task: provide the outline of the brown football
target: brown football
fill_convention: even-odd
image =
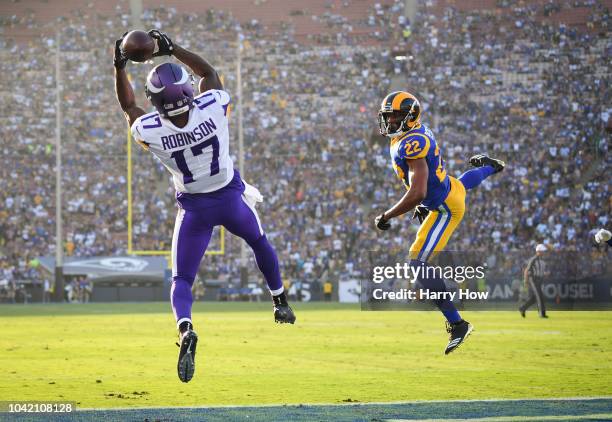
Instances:
[[[143,62],[152,58],[155,46],[155,41],[147,32],[139,30],[135,30],[130,32],[124,37],[120,47],[123,52],[128,59],[134,62]]]

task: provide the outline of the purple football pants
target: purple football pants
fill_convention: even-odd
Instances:
[[[175,223],[172,246],[173,281],[171,291],[171,302],[177,325],[186,320],[191,320],[191,309],[193,301],[191,289],[201,261],[209,242],[214,227],[222,225],[231,233],[244,239],[254,252],[258,268],[262,273],[272,294],[280,294],[283,289],[276,252],[265,236],[255,209],[248,204],[243,195],[244,187],[237,171],[235,176],[228,186],[209,194],[191,194],[179,193],[176,198],[180,208]]]

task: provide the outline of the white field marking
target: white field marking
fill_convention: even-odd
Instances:
[[[497,330],[492,330],[482,329],[476,324],[477,331],[479,335],[513,335],[520,334],[525,335],[526,333],[532,336],[543,335],[558,335],[565,334],[560,331],[550,330],[529,330],[527,333],[524,329],[522,330],[517,329]],[[439,334],[441,330],[428,330],[423,333],[432,334]]]
[[[612,400],[612,396],[591,396],[589,397],[571,397],[508,399],[481,399],[459,400],[436,400],[430,401],[426,400],[406,401],[374,402],[329,403],[290,403],[268,404],[238,405],[189,406],[165,406],[137,407],[105,408],[80,408],[76,411],[109,411],[116,410],[118,411],[131,410],[181,409],[216,409],[239,408],[262,408],[285,407],[312,406],[310,407],[335,407],[377,405],[427,404],[477,403],[516,402],[551,401],[589,401],[605,399]]]
[[[533,416],[513,416],[491,417],[477,418],[455,419],[383,419],[387,422],[509,422],[532,421],[561,421],[594,420],[604,420],[612,418],[612,413],[605,414],[596,414],[574,415],[559,415],[543,416],[539,415]]]

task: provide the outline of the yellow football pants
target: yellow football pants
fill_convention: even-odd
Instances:
[[[411,246],[409,255],[411,259],[415,259],[426,262],[432,258],[439,252],[445,248],[452,234],[461,222],[465,212],[465,206],[466,190],[462,183],[454,177],[449,177],[451,186],[448,196],[445,200],[438,208],[438,210],[430,211],[427,217],[423,222],[419,229],[415,240]]]

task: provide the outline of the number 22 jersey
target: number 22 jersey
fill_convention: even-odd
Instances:
[[[392,139],[390,146],[390,152],[393,168],[397,176],[404,184],[409,189],[411,176],[407,160],[425,159],[428,167],[427,195],[421,203],[429,209],[434,210],[443,203],[447,197],[450,190],[450,183],[440,149],[431,130],[423,124],[419,124],[415,128]]]
[[[189,112],[189,119],[187,125],[181,128],[177,127],[157,112],[146,114],[138,118],[131,127],[132,136],[137,143],[156,156],[172,175],[176,192],[195,193],[204,193],[213,192],[222,188],[230,183],[234,176],[233,162],[229,154],[229,131],[228,110],[230,99],[228,92],[220,90],[208,90],[194,98],[194,106]]]

